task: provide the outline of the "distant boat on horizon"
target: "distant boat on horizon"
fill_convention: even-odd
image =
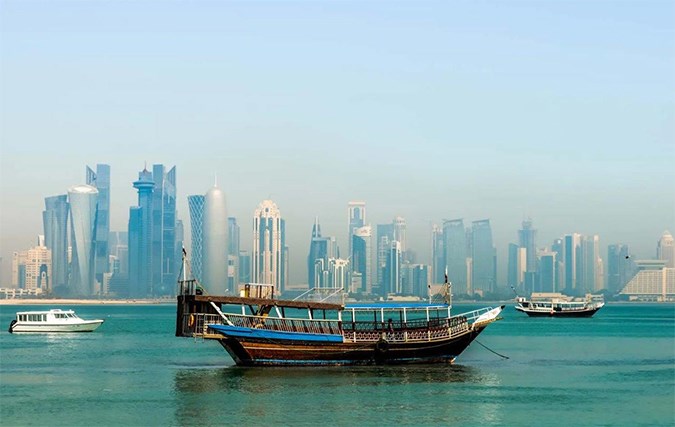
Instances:
[[[524,313],[532,317],[591,317],[605,305],[604,301],[595,300],[592,295],[588,294],[582,301],[559,293],[533,293],[530,299],[522,297],[517,297],[516,302],[515,309]]]

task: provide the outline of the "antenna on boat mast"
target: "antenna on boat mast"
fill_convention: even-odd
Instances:
[[[448,280],[448,274],[447,267],[446,265],[444,279],[445,279],[444,286],[444,291],[445,293],[444,297],[445,301],[448,305],[451,305],[452,301],[451,287],[451,283]]]

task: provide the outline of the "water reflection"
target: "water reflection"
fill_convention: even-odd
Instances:
[[[219,391],[235,391],[247,393],[268,393],[273,390],[276,384],[285,386],[293,384],[329,385],[333,387],[363,385],[383,385],[391,383],[405,384],[426,383],[468,383],[490,385],[497,381],[493,374],[483,373],[479,368],[460,365],[419,365],[400,367],[396,366],[346,367],[277,368],[273,367],[257,368],[246,368],[234,366],[216,369],[178,369],[175,375],[175,391],[179,393],[207,393]]]
[[[349,417],[356,421],[373,421],[373,411],[402,411],[409,405],[414,412],[424,405],[428,414],[450,411],[449,405],[444,399],[456,396],[460,387],[480,388],[488,390],[497,387],[501,380],[493,373],[485,372],[479,368],[459,365],[419,365],[415,366],[401,366],[294,368],[243,368],[234,366],[214,369],[177,369],[174,376],[174,393],[176,400],[176,420],[179,425],[212,424],[222,417],[234,417],[242,422],[257,423],[278,420],[281,416],[289,421],[295,417],[301,422],[321,422],[321,413],[310,408],[322,408],[333,413],[340,413],[344,410],[350,411]],[[293,413],[294,407],[303,414]],[[305,417],[319,417],[316,421]]]

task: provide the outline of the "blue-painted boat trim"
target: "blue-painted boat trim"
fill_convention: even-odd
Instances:
[[[228,337],[239,338],[253,338],[275,340],[298,341],[327,342],[333,342],[340,343],[344,341],[342,335],[336,334],[328,334],[306,333],[281,331],[253,328],[251,328],[216,324],[212,324],[207,327]]]

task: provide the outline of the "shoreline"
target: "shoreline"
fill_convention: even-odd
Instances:
[[[120,299],[84,299],[52,298],[2,298],[0,301],[0,306],[15,305],[149,305],[176,304],[176,298]],[[615,305],[646,304],[673,304],[673,301],[608,301],[607,304]],[[488,304],[509,305],[513,301],[470,301],[454,301],[452,305],[472,304]]]
[[[90,299],[71,299],[49,298],[13,298],[9,299],[0,299],[0,306],[5,305],[148,305],[171,304],[175,304],[176,303],[175,299]]]

